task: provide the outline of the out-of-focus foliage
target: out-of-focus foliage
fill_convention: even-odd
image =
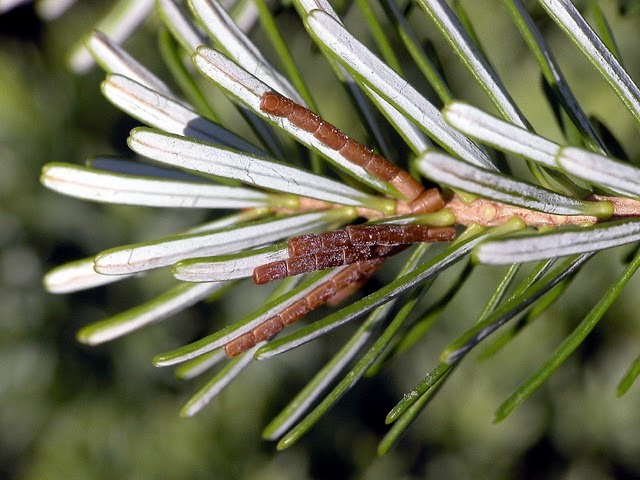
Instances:
[[[616,277],[624,250],[614,250],[587,267],[581,281],[572,285],[567,297],[495,357],[483,362],[466,362],[394,451],[382,458],[375,457],[375,447],[384,431],[383,418],[404,390],[434,364],[446,341],[464,329],[470,315],[465,306],[481,305],[491,292],[486,275],[499,276],[497,270],[479,266],[474,272],[472,295],[453,303],[427,340],[376,378],[365,381],[300,444],[282,453],[258,439],[262,428],[334,350],[331,344],[322,340],[248,372],[194,420],[179,419],[177,411],[190,392],[171,377],[171,372],[153,369],[149,360],[157,353],[198,337],[213,324],[224,325],[225,312],[249,310],[263,299],[255,289],[238,289],[223,302],[189,309],[168,322],[100,348],[82,347],[74,341],[76,329],[137,303],[157,292],[163,273],[81,294],[59,297],[45,294],[39,283],[43,272],[54,266],[129,241],[151,238],[187,227],[203,214],[139,208],[95,205],[47,192],[37,182],[42,163],[54,161],[79,161],[97,153],[128,153],[123,141],[134,123],[112,107],[99,95],[100,72],[76,78],[66,71],[63,54],[108,2],[79,2],[78,9],[47,25],[41,24],[27,5],[0,18],[0,478],[157,479],[192,478],[241,479],[365,478],[628,478],[640,476],[640,417],[638,385],[620,400],[614,396],[619,377],[638,352],[640,319],[636,298],[640,280],[635,279],[579,353],[573,356],[547,384],[506,421],[494,426],[490,422],[495,408],[587,312],[593,298]],[[488,53],[516,100],[543,135],[555,136],[551,113],[545,109],[535,65],[497,0],[467,3]],[[621,108],[586,62],[556,30],[548,33],[564,70],[586,110],[600,112],[632,157],[640,154],[637,129],[616,113]],[[638,3],[606,1],[603,5],[631,76],[640,77]],[[150,67],[159,65],[152,18],[126,46]],[[451,79],[460,97],[485,103],[455,60],[443,46],[443,64],[461,74]],[[304,74],[314,89],[333,88],[320,60],[311,57]],[[299,58],[309,55],[290,42]],[[338,99],[322,108],[340,109]],[[618,4],[628,12],[626,19],[618,15]],[[358,34],[357,18],[347,17]]]

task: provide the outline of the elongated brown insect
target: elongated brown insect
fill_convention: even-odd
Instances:
[[[359,247],[378,245],[392,245],[409,244],[419,242],[437,242],[452,241],[456,229],[452,227],[435,227],[418,224],[400,225],[382,224],[380,225],[349,225],[343,230],[338,230],[317,234],[307,234],[293,237],[288,240],[288,253],[290,257],[313,254],[318,252],[342,249],[352,246]]]
[[[265,112],[276,116],[285,118],[295,125],[311,134],[330,149],[338,151],[343,158],[359,166],[372,175],[384,181],[388,182],[410,201],[414,200],[424,191],[424,187],[407,172],[358,142],[354,140],[310,110],[275,92],[264,92],[261,98],[260,109]]]
[[[231,358],[250,349],[258,343],[272,337],[284,328],[343,292],[350,287],[371,276],[382,264],[383,258],[373,258],[375,259],[360,262],[350,265],[329,280],[321,284],[310,292],[304,297],[284,309],[278,314],[268,319],[250,331],[227,343],[224,348],[227,357]]]
[[[451,241],[455,235],[455,229],[451,227],[431,227],[424,225],[369,225],[353,226],[349,225],[345,230],[337,230],[316,235],[310,234],[293,237],[288,242],[289,258],[265,264],[255,268],[253,272],[254,284],[262,284],[299,274],[353,263],[374,258],[385,257],[397,253],[397,247],[404,247],[415,242],[442,242]]]
[[[349,246],[344,248],[325,251],[320,251],[306,255],[293,256],[284,260],[272,262],[255,268],[253,274],[254,283],[258,285],[281,279],[286,277],[300,274],[354,263],[370,259],[376,256],[372,248],[368,246],[362,247]]]

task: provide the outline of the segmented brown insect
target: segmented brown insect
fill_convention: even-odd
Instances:
[[[258,285],[281,279],[286,277],[300,274],[354,263],[370,259],[376,256],[372,248],[368,246],[361,247],[349,246],[344,248],[325,251],[320,251],[306,255],[293,256],[284,260],[272,262],[255,268],[253,272],[253,277],[254,283]]]
[[[293,237],[288,242],[289,258],[256,267],[253,272],[254,284],[262,284],[299,274],[353,263],[373,258],[384,257],[397,253],[397,249],[384,247],[405,247],[410,244],[418,242],[442,242],[451,241],[455,235],[455,229],[451,227],[431,227],[424,225],[364,225],[354,226],[350,225],[346,229],[317,234],[309,234]]]
[[[372,175],[384,181],[388,182],[410,201],[414,200],[424,191],[424,187],[407,172],[358,142],[354,140],[310,110],[275,92],[264,92],[261,98],[260,109],[265,112],[276,116],[285,118],[295,125],[311,134],[330,149],[338,151],[343,158],[359,166]]]
[[[224,348],[226,355],[230,358],[238,355],[248,350],[261,341],[269,339],[284,328],[343,292],[350,287],[371,276],[380,266],[383,261],[382,257],[360,262],[350,265],[333,277],[315,288],[304,297],[284,309],[278,314],[268,319],[250,331],[227,343]]]
[[[419,242],[437,242],[452,241],[456,229],[452,227],[435,227],[418,224],[400,225],[382,224],[380,225],[349,225],[343,230],[338,230],[317,234],[307,234],[293,237],[288,240],[288,253],[290,257],[313,254],[319,252],[346,248],[351,246],[356,247],[379,245],[392,245],[409,244]]]

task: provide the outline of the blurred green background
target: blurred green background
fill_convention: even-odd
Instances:
[[[250,369],[192,420],[178,418],[179,407],[207,378],[183,384],[174,379],[172,371],[153,368],[152,356],[201,336],[258,306],[266,294],[246,284],[218,303],[198,305],[163,323],[95,349],[75,342],[77,328],[145,301],[173,283],[167,271],[74,295],[56,296],[44,292],[40,277],[52,267],[117,245],[154,238],[188,227],[208,217],[206,212],[97,205],[56,195],[38,185],[41,165],[52,160],[79,163],[100,153],[130,156],[125,143],[128,130],[138,124],[113,108],[99,94],[100,71],[77,77],[66,71],[65,55],[97,19],[109,1],[83,1],[58,20],[43,24],[28,4],[0,17],[0,455],[0,478],[35,479],[200,479],[263,479],[354,478],[365,479],[470,478],[640,478],[640,389],[635,385],[621,400],[615,397],[616,384],[640,350],[640,312],[637,306],[638,279],[632,280],[621,297],[583,347],[535,395],[500,425],[491,424],[495,409],[545,358],[580,320],[621,269],[625,248],[608,252],[587,267],[565,298],[498,355],[485,362],[467,361],[389,456],[376,457],[376,446],[385,431],[385,414],[435,363],[441,349],[474,319],[503,270],[480,267],[425,341],[373,379],[365,379],[299,444],[282,453],[260,438],[261,430],[329,357],[345,331]],[[539,75],[529,54],[497,0],[465,3],[492,60],[524,112],[542,134],[559,139],[559,133],[539,88]],[[584,108],[605,121],[632,157],[640,158],[639,132],[620,102],[561,32],[540,14],[542,26]],[[321,112],[344,126],[351,123],[325,63],[310,49],[295,17],[287,13],[278,19],[291,34],[290,42],[318,98],[325,98]],[[602,1],[631,77],[640,80],[640,15],[637,8],[622,18],[614,1]],[[414,11],[414,28],[433,38],[454,88],[460,98],[490,107],[423,15]],[[126,45],[128,49],[154,71],[165,73],[158,58],[155,33],[157,20],[151,18]],[[348,25],[366,39],[356,13],[347,16]],[[414,84],[423,84],[414,71]]]

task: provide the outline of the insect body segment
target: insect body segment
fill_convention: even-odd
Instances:
[[[359,262],[349,266],[327,281],[318,286],[301,299],[295,302],[276,315],[270,318],[250,331],[225,344],[225,354],[230,358],[238,355],[248,350],[260,342],[270,338],[279,332],[286,326],[296,321],[323,304],[333,299],[349,293],[350,287],[370,277],[380,266],[383,261],[382,257]]]
[[[304,255],[308,255],[323,251],[352,247],[361,247],[379,245],[392,245],[409,244],[419,242],[432,242],[451,241],[456,231],[452,227],[433,227],[419,224],[397,225],[381,224],[383,225],[349,225],[343,230],[338,230],[317,234],[309,234],[293,237],[288,240],[288,253],[290,257]]]
[[[375,255],[371,247],[358,247],[350,246],[345,248],[326,251],[320,251],[312,254],[293,256],[288,259],[269,263],[255,268],[253,274],[254,284],[262,284],[281,279],[289,276],[298,275],[303,273],[346,265],[370,259],[380,255]]]
[[[275,92],[265,92],[261,97],[260,109],[265,112],[276,116],[285,118],[298,127],[310,133],[317,139],[328,147],[339,152],[343,158],[359,166],[372,175],[384,181],[388,182],[410,201],[414,200],[424,191],[424,187],[407,172],[348,136],[313,112],[285,97]]]
[[[436,188],[430,188],[432,189],[425,190],[416,198],[413,201],[406,203],[406,207],[407,213],[420,214],[424,214],[438,211],[445,207],[445,201],[440,191]],[[397,214],[404,214],[405,212],[398,211]]]
[[[253,276],[255,284],[262,284],[294,275],[387,256],[397,253],[397,248],[384,248],[405,246],[417,242],[442,242],[451,241],[455,235],[455,229],[451,227],[433,227],[422,225],[350,225],[345,229],[322,233],[317,235],[309,234],[293,237],[288,242],[288,250],[289,258],[259,266],[254,269]]]

